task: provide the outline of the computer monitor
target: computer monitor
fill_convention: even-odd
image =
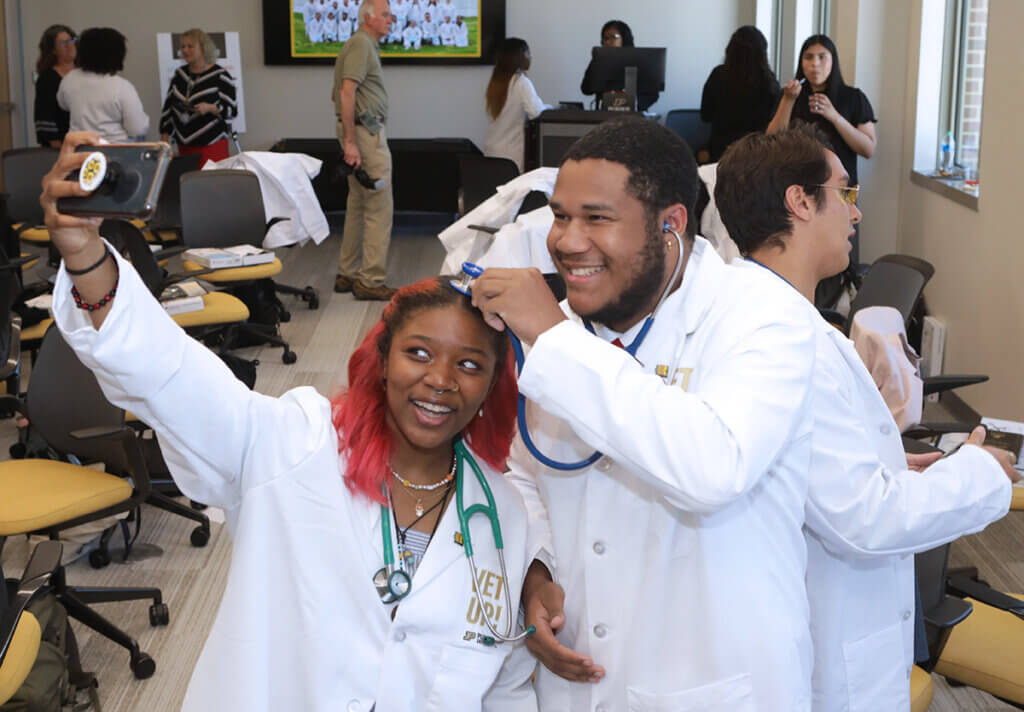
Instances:
[[[626,67],[637,67],[637,92],[641,110],[653,103],[659,93],[665,89],[666,48],[640,47],[606,47],[598,46],[592,48],[592,57],[590,71],[591,82],[599,97],[602,92],[622,90],[625,86]],[[641,97],[651,98],[646,104]]]

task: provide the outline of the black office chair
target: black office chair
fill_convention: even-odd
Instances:
[[[459,214],[464,216],[496,193],[497,187],[511,181],[519,175],[519,171],[514,161],[506,158],[486,157],[481,155],[459,154],[458,159],[460,182],[458,193],[458,206]]]
[[[38,533],[57,540],[61,532],[84,523],[99,521],[127,511],[139,523],[140,507],[150,494],[149,475],[135,434],[123,425],[123,412],[107,402],[93,374],[82,364],[54,326],[45,335],[24,402],[6,395],[0,403],[24,413],[33,427],[52,450],[66,458],[71,453],[79,463],[105,463],[105,473],[70,462],[38,458],[13,460],[0,464],[0,490],[6,494],[0,502],[0,537]],[[132,671],[139,680],[152,676],[156,666],[151,657],[141,651],[137,641],[93,609],[89,604],[151,599],[150,622],[153,627],[169,623],[169,612],[159,588],[78,587],[66,585],[62,569],[54,579],[55,593],[70,615],[129,651]],[[126,558],[135,539],[129,537],[128,524],[123,520],[105,530],[88,560],[95,566],[110,563],[109,540],[119,527],[124,534]]]
[[[685,140],[693,152],[698,164],[707,163],[711,157],[707,147],[710,140],[711,126],[701,118],[699,109],[675,109],[668,112],[665,123],[667,127]]]
[[[2,160],[5,189],[9,196],[7,203],[8,214],[15,225],[15,230],[19,238],[37,244],[49,244],[49,233],[43,225],[43,211],[40,202],[41,184],[43,178],[53,166],[59,153],[57,149],[46,147],[33,147],[7,150],[2,155]]]

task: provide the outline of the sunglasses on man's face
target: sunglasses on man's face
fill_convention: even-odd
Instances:
[[[839,191],[841,199],[850,206],[856,205],[860,188],[859,185],[851,186],[844,186],[820,184],[816,184],[812,187],[822,187],[834,189]]]

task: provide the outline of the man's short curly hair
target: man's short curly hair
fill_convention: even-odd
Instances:
[[[602,123],[574,143],[561,161],[605,160],[623,165],[629,173],[626,189],[629,194],[644,204],[648,218],[652,219],[660,211],[674,204],[682,204],[687,210],[686,236],[691,238],[696,234],[697,222],[694,210],[697,197],[697,166],[691,150],[684,140],[670,130],[652,120],[634,116],[622,116]]]

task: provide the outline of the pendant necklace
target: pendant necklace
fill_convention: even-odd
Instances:
[[[456,471],[457,461],[453,455],[451,470],[441,481],[428,485],[421,485],[410,482],[393,470],[392,475],[408,490],[413,490],[419,493],[434,491],[444,486],[453,480]],[[422,517],[425,512],[425,508],[422,499],[423,494],[414,494],[410,491],[409,494],[416,497],[416,501],[414,510],[417,517]]]

